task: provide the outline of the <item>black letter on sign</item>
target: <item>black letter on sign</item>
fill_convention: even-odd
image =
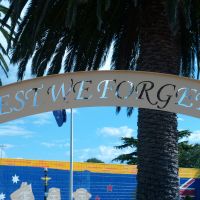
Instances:
[[[149,91],[153,89],[154,87],[154,83],[150,81],[145,81],[141,82],[137,85],[136,90],[137,93],[138,91],[138,86],[142,84],[144,84],[140,94],[138,98],[139,99],[144,99],[143,96],[144,92],[146,95],[146,97],[148,101],[151,105],[155,105],[159,102],[152,103],[149,96]],[[147,85],[149,82],[150,86],[148,88]]]
[[[173,95],[165,95],[169,98],[165,99],[167,100],[161,99],[161,93],[165,87],[170,86],[172,86],[174,89],[175,92],[176,86],[171,84],[167,84],[163,86],[158,90],[157,96],[158,100],[162,102],[165,102],[164,106],[162,106],[162,107],[158,105],[157,107],[160,109],[164,109],[168,104]]]
[[[115,95],[120,99],[127,99],[131,96],[134,91],[134,86],[132,82],[128,81],[123,81],[119,83],[116,89],[116,91]],[[128,95],[123,97],[119,95],[121,94],[119,94],[120,86],[124,83],[128,83],[129,87],[130,85],[129,94]]]

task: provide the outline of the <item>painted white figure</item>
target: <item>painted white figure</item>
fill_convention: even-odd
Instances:
[[[27,182],[22,182],[22,183],[19,189],[18,189],[10,195],[11,200],[35,200],[32,190],[32,187],[30,183],[28,186]]]
[[[48,194],[47,200],[61,200],[61,198],[60,189],[58,188],[50,188]]]
[[[89,200],[92,196],[87,190],[83,188],[80,188],[76,190],[77,191],[73,193],[73,196],[74,200]]]

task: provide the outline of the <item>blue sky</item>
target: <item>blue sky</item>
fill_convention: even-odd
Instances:
[[[111,162],[113,158],[122,153],[130,152],[130,148],[124,151],[117,150],[112,147],[121,144],[120,138],[124,136],[132,136],[136,137],[137,133],[137,109],[135,109],[134,113],[131,117],[127,117],[125,107],[117,116],[115,113],[115,107],[97,107],[93,108],[84,108],[74,109],[74,161],[84,161],[91,157],[95,157],[102,160],[107,163]],[[69,121],[70,117],[68,109],[67,112],[68,122],[59,128],[56,123],[54,118],[52,112],[44,113],[19,119],[11,122],[0,124],[0,144],[5,144],[6,146],[2,152],[3,157],[12,158],[38,159],[51,160],[62,160],[64,161],[69,160],[69,136],[70,132]],[[179,130],[188,129],[193,132],[189,139],[190,143],[200,143],[200,119],[182,115],[178,115],[178,126]],[[3,75],[1,69],[0,72],[4,85],[14,82],[16,82],[16,78],[17,66],[10,65],[9,80]],[[112,52],[112,47],[109,56],[103,69],[110,69],[110,59]],[[26,74],[25,79],[31,78],[30,73],[30,62]],[[5,45],[5,41],[3,41],[0,34],[0,42]]]
[[[59,128],[56,123],[54,118],[51,112],[28,117],[0,125],[0,131],[1,143],[9,145],[5,152],[5,157],[26,158],[34,159],[63,160],[69,160],[69,148],[70,120],[69,109],[67,112],[68,122]],[[105,108],[86,108],[74,109],[74,159],[77,161],[84,161],[89,158],[96,157],[107,162],[111,161],[119,153],[112,148],[115,145],[120,144],[120,137],[136,135],[136,112],[131,118],[127,118],[125,114],[125,108],[120,114],[116,116],[114,107],[109,107]]]
[[[40,159],[49,160],[69,160],[69,151],[70,117],[69,110],[67,110],[68,121],[62,127],[58,127],[53,116],[52,112],[44,113],[19,119],[11,122],[0,124],[0,138],[1,144],[4,144],[8,147],[4,149],[3,156],[10,158]],[[117,115],[115,113],[115,107],[95,107],[91,108],[84,108],[74,109],[74,161],[84,161],[92,157],[96,157],[108,163],[115,157],[121,153],[121,150],[116,150],[113,146],[120,144],[120,138],[124,136],[132,136],[136,137],[137,133],[137,109],[135,109],[134,114],[130,117],[126,117],[126,110],[124,107],[121,113]],[[199,119],[183,115],[179,115],[178,121],[179,125],[179,130],[184,129],[190,129],[193,133],[189,139],[190,143],[200,143],[200,130],[198,126],[199,123]],[[124,152],[130,152],[129,148]]]
[[[121,144],[120,138],[124,136],[137,136],[137,109],[135,109],[133,114],[130,118],[126,116],[126,110],[124,107],[118,116],[115,112],[115,107],[98,107],[93,108],[84,108],[74,109],[74,161],[84,161],[91,157],[95,157],[102,160],[107,163],[111,162],[113,158],[117,157],[119,154],[132,151],[128,149],[124,151],[115,149],[114,146]],[[70,119],[69,110],[67,110],[68,122],[61,127],[58,127],[53,116],[52,112],[44,113],[19,119],[11,122],[0,124],[0,144],[4,144],[7,146],[3,151],[3,157],[14,158],[36,159],[53,160],[61,160],[65,161],[69,160],[69,149]],[[178,126],[179,130],[188,129],[193,132],[189,139],[190,143],[200,143],[200,119],[182,115],[178,115]],[[9,79],[6,79],[1,73],[4,85],[11,83],[16,81],[17,66],[10,65]],[[105,65],[102,69],[107,70],[110,66],[110,59],[108,59]],[[30,73],[30,63],[25,78],[26,79],[31,78]]]
[[[44,113],[19,119],[11,122],[0,124],[0,138],[1,144],[4,144],[8,147],[4,149],[3,154],[4,157],[13,158],[38,159],[55,160],[69,160],[69,150],[70,118],[70,110],[67,110],[67,123],[60,127],[58,127],[54,118],[52,112]],[[73,109],[74,113],[74,161],[84,161],[90,158],[95,157],[109,163],[117,156],[123,152],[116,149],[113,147],[120,144],[120,138],[124,136],[136,136],[137,125],[137,108],[131,117],[127,117],[125,108],[116,116],[115,107],[99,107],[94,108],[90,107],[91,108],[85,108]],[[3,84],[6,85],[16,81],[17,66],[10,65],[9,79],[3,78]],[[110,66],[110,59],[108,59],[105,65],[102,69],[107,70]],[[30,73],[30,64],[26,73],[25,79],[31,78]],[[130,148],[124,151],[126,152],[130,152]]]

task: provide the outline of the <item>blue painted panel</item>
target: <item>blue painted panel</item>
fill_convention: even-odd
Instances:
[[[102,200],[131,200],[135,199],[136,188],[137,184],[136,175],[118,174],[98,173],[94,173],[87,171],[81,172],[74,172],[74,191],[79,188],[85,188],[92,196],[91,200],[95,200],[99,198]],[[44,175],[44,169],[36,167],[26,167],[4,166],[0,166],[0,194],[2,193],[6,195],[6,198],[2,200],[10,200],[10,194],[19,188],[22,182],[26,182],[32,185],[32,189],[36,200],[41,200],[44,196],[44,183],[41,179]],[[56,187],[61,189],[61,197],[66,200],[69,199],[69,171],[52,169],[48,169],[48,176],[52,178],[49,182],[48,188]],[[196,200],[200,200],[200,180],[196,179],[194,183],[190,187],[195,189]],[[15,175],[19,176],[19,182],[15,183],[12,182],[12,176]],[[180,185],[181,185],[190,179],[180,179]]]

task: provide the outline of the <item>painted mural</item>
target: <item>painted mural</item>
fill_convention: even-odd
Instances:
[[[0,200],[39,200],[44,199],[45,194],[47,196],[47,200],[56,200],[69,199],[69,163],[52,161],[40,161],[12,159],[2,159],[0,165]],[[74,191],[73,196],[74,200],[135,200],[137,180],[136,182],[137,166],[110,164],[74,163]],[[180,174],[180,195],[183,200],[186,196],[190,196],[195,200],[200,200],[200,178],[199,180],[200,170],[196,169],[180,169],[179,176]],[[44,169],[49,169],[47,174]]]

